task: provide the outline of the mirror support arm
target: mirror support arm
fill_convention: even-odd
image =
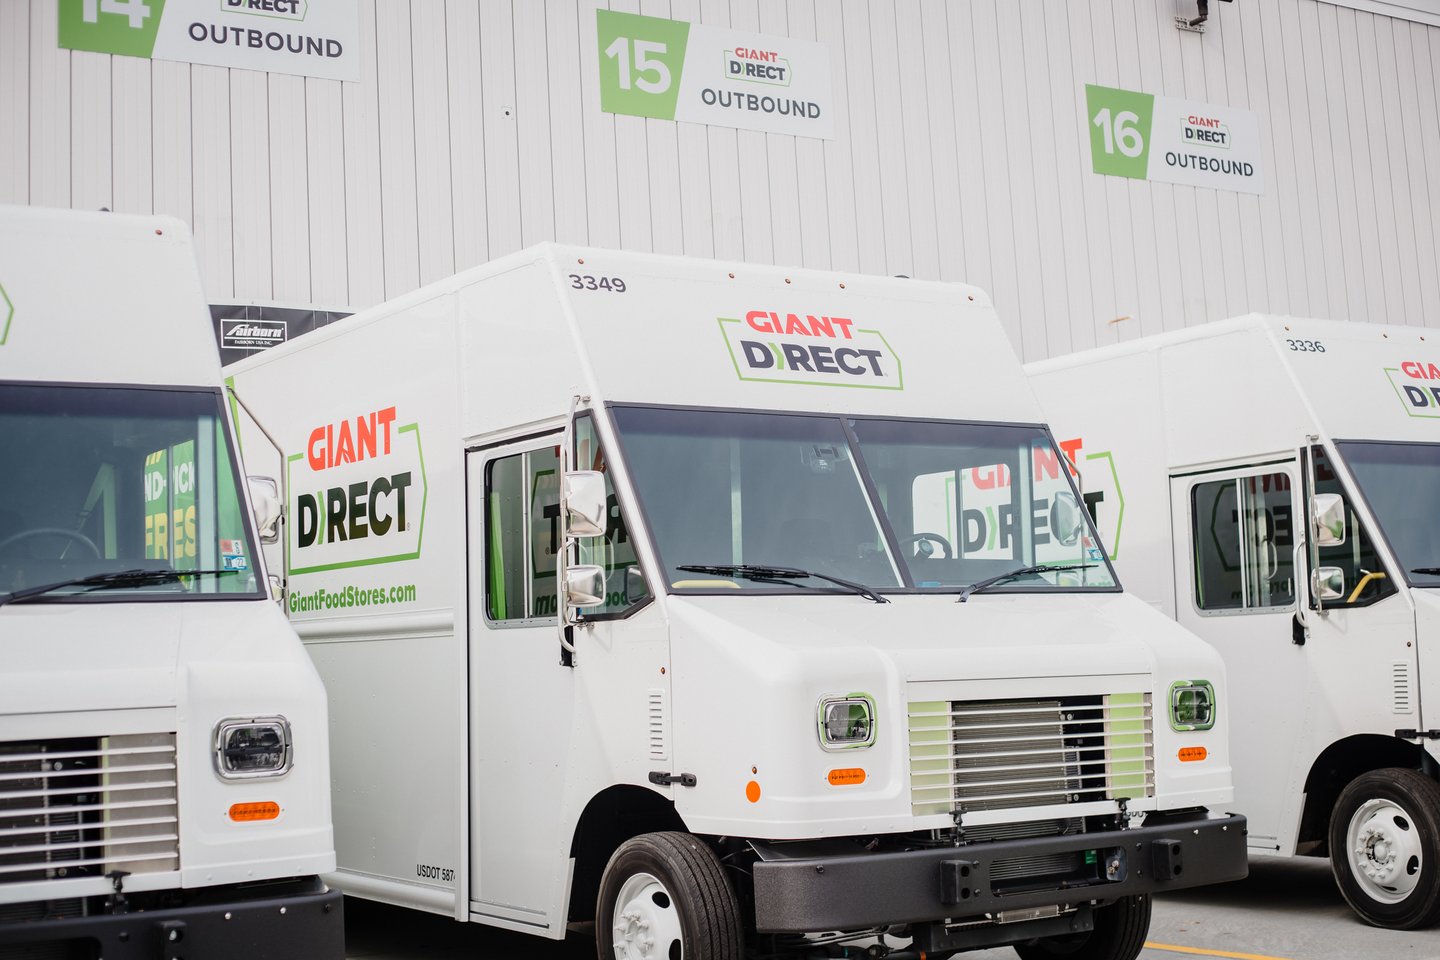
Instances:
[[[556,559],[556,601],[558,638],[563,651],[562,664],[574,667],[575,647],[571,641],[572,631],[566,599],[566,569],[569,548],[573,540],[569,535],[565,496],[564,477],[570,472],[574,417],[579,401],[578,395],[572,395],[562,435],[560,455],[559,496],[560,539]]]
[[[567,579],[566,572],[569,550],[577,540],[569,533],[568,507],[565,490],[565,477],[571,472],[575,414],[581,402],[590,398],[572,394],[563,431],[560,454],[560,471],[559,482],[561,535],[556,561],[557,619],[558,638],[562,649],[562,665],[574,667],[576,650],[572,639],[574,623],[567,600]]]
[[[287,523],[286,508],[289,502],[288,495],[288,473],[284,449],[240,396],[232,384],[226,383],[225,390],[271,445],[279,457],[280,470],[278,480],[280,488],[280,502],[281,506],[277,529],[283,529]],[[286,572],[283,568],[280,577],[282,592],[287,584]],[[238,446],[239,440],[239,423],[231,424]],[[281,537],[289,536],[282,532]]]
[[[1318,568],[1318,539],[1315,527],[1316,521],[1313,508],[1313,500],[1316,491],[1314,463],[1314,447],[1319,441],[1318,435],[1311,434],[1306,437],[1307,444],[1304,454],[1307,488],[1302,499],[1306,517],[1306,538],[1309,567],[1306,579],[1307,590],[1311,595],[1317,612],[1322,616],[1327,616],[1320,593],[1312,581],[1315,572]]]

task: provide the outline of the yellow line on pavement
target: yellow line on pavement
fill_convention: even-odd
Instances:
[[[1193,947],[1165,944],[1147,941],[1144,946],[1148,949],[1212,957],[1225,958],[1229,960],[1285,960],[1285,958],[1256,954],[1215,950]]]

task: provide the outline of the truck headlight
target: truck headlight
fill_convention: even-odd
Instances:
[[[845,696],[821,699],[818,706],[818,732],[822,747],[828,750],[868,747],[875,742],[875,708],[873,698],[866,694],[858,693]]]
[[[216,772],[222,779],[237,780],[284,776],[292,766],[293,750],[290,723],[282,716],[255,718],[228,718],[220,721],[214,729],[214,760]]]
[[[1189,680],[1172,683],[1169,696],[1170,723],[1173,730],[1182,732],[1210,730],[1214,725],[1217,705],[1213,686],[1210,682],[1202,680]]]

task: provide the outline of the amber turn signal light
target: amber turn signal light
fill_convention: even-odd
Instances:
[[[1182,762],[1189,762],[1202,761],[1206,759],[1208,755],[1207,749],[1202,746],[1181,747],[1178,753],[1178,759]]]
[[[244,822],[270,820],[276,819],[280,812],[280,804],[270,801],[258,802],[236,803],[229,808],[229,817],[236,822]]]
[[[866,779],[866,771],[862,768],[839,768],[828,771],[828,782],[832,785],[856,785],[864,783]]]

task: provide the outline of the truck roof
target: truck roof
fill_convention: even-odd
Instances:
[[[427,363],[459,363],[461,390],[506,396],[507,409],[488,423],[467,416],[467,430],[477,432],[559,415],[572,392],[603,401],[1038,422],[1040,413],[988,296],[971,286],[598,249],[546,243],[450,277],[231,365],[237,374],[353,336],[398,314],[409,314],[408,322],[457,324],[453,358],[428,355]],[[387,326],[385,349],[403,358],[408,344]],[[453,293],[454,309],[438,303]],[[534,395],[533,405],[513,398]]]
[[[188,226],[175,218],[0,206],[0,380],[219,386],[219,364]]]
[[[1440,331],[1417,327],[1257,314],[1251,314],[1028,364],[1025,369],[1032,377],[1151,353],[1159,370],[1162,391],[1170,380],[1195,378],[1194,364],[1214,366],[1209,378],[1216,417],[1223,417],[1227,398],[1235,400],[1237,417],[1244,406],[1252,417],[1263,415],[1268,395],[1277,414],[1297,400],[1311,422],[1307,429],[1334,439],[1385,439],[1429,442],[1440,441]],[[1294,400],[1282,403],[1281,392],[1287,392]]]

